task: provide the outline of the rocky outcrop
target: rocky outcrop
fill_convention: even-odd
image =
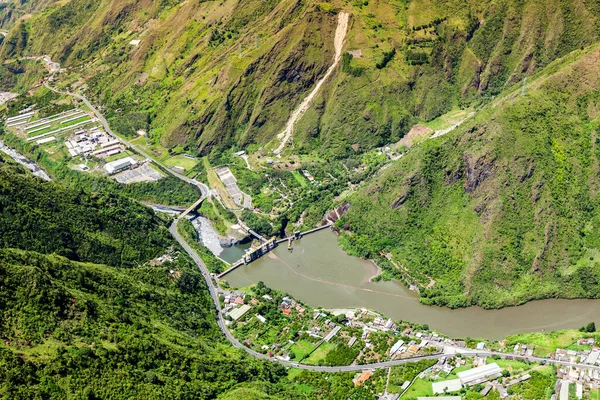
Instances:
[[[487,179],[493,176],[494,172],[494,166],[495,160],[486,155],[482,156],[475,160],[472,154],[465,153],[463,156],[463,160],[465,164],[465,170],[466,180],[463,186],[467,193],[472,193]]]

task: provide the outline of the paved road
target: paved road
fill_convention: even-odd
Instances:
[[[104,117],[91,103],[86,97],[76,93],[66,92],[61,91],[52,87],[45,81],[45,86],[49,89],[57,93],[64,95],[68,95],[83,101],[86,106],[89,107],[101,123],[108,134],[118,140],[161,167],[170,174],[182,180],[199,188],[203,197],[210,196],[210,191],[208,186],[194,179],[192,179],[175,171],[167,166],[156,160],[144,150],[138,146],[133,144],[117,135],[112,131],[108,123]]]
[[[449,354],[438,354],[360,365],[336,366],[312,366],[268,357],[245,346],[236,339],[226,327],[218,297],[218,290],[206,266],[197,254],[185,241],[176,230],[177,218],[170,227],[170,231],[173,236],[199,267],[206,282],[217,313],[217,322],[220,329],[229,342],[235,347],[244,351],[253,357],[270,361],[289,367],[319,372],[349,372],[370,369],[388,368],[392,366],[428,359],[438,359]],[[211,195],[206,185],[176,172],[152,158],[145,151],[116,135],[110,128],[105,118],[85,97],[78,94],[60,91],[51,87],[45,82],[47,88],[59,94],[69,95],[81,100],[91,109],[109,134],[127,145],[150,160],[152,160],[174,176],[198,187],[201,191],[203,197]],[[576,367],[586,369],[600,370],[600,366],[593,366],[585,364],[568,362],[561,362],[551,359],[539,357],[529,357],[490,351],[476,351],[468,349],[458,349],[464,356],[498,356],[504,358],[527,360],[534,362]]]
[[[197,254],[185,241],[179,234],[176,229],[177,219],[170,227],[170,231],[173,236],[194,261],[200,269],[209,289],[210,294],[217,311],[217,322],[220,329],[229,342],[235,347],[244,351],[254,357],[266,360],[280,364],[286,367],[292,367],[300,369],[321,372],[347,372],[358,371],[366,369],[373,369],[388,368],[392,366],[428,359],[438,359],[445,356],[449,356],[449,354],[437,354],[425,356],[421,356],[361,365],[335,366],[317,366],[301,364],[269,357],[263,354],[257,352],[245,346],[236,339],[226,327],[218,297],[218,290],[206,266]],[[534,362],[554,364],[566,366],[571,366],[588,369],[600,370],[600,366],[592,366],[579,363],[563,362],[559,362],[555,360],[539,357],[530,357],[491,351],[477,351],[469,349],[458,349],[463,356],[497,356],[504,358],[527,360]]]

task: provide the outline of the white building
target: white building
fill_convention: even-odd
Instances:
[[[127,157],[107,163],[104,165],[104,169],[111,175],[131,167],[136,166],[138,162],[134,158],[130,157]]]
[[[249,305],[242,305],[238,308],[233,309],[228,315],[232,318],[232,319],[236,321],[248,312],[251,308]]]
[[[569,385],[570,385],[569,381],[563,380],[561,384],[559,398],[561,400],[569,400]]]
[[[397,353],[404,343],[404,341],[403,340],[399,340],[391,347],[390,352],[390,356],[392,356],[396,353]]]
[[[492,363],[471,369],[466,371],[460,372],[457,375],[459,379],[463,385],[470,386],[481,383],[500,377],[502,374],[502,370],[496,363]]]
[[[585,361],[586,364],[593,365],[597,363],[598,359],[600,356],[600,352],[598,351],[592,351]]]

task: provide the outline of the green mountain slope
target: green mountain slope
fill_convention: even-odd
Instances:
[[[5,164],[0,157],[0,247],[7,248],[13,247],[45,253],[54,253],[76,260],[100,263],[116,266],[133,266],[163,254],[171,243],[171,238],[167,229],[151,210],[121,196],[100,194],[92,195],[82,191],[69,189],[54,183],[40,183],[38,179],[22,170]]]
[[[595,46],[584,51],[578,51],[549,66],[532,80],[523,96],[520,86],[497,99],[461,128],[441,138],[430,140],[412,150],[353,198],[350,213],[338,224],[349,231],[342,240],[346,247],[364,256],[376,256],[381,252],[391,253],[395,266],[389,266],[390,271],[420,285],[422,301],[428,304],[463,306],[474,304],[490,307],[518,304],[533,299],[552,297],[598,297],[600,277],[600,247],[598,226],[600,215],[598,130],[600,126],[600,75],[597,70],[600,48]]]
[[[257,381],[275,395],[284,389],[278,382],[286,375],[285,370],[273,364],[253,361],[226,343],[215,323],[212,303],[200,272],[185,253],[174,253],[172,262],[148,263],[150,259],[176,248],[163,222],[148,209],[119,196],[98,196],[42,181],[0,158],[0,283],[2,287],[0,301],[0,397],[13,399],[112,398],[190,398],[213,398],[244,382],[251,386]],[[56,254],[96,263],[72,261]]]
[[[3,289],[0,295],[1,315],[0,334],[4,342],[0,347],[0,396],[13,399],[109,398],[182,399],[213,398],[241,382],[262,381],[266,384],[277,382],[286,370],[269,363],[255,362],[225,344],[211,314],[211,303],[199,272],[185,261],[124,271],[101,265],[78,263],[59,257],[2,248],[0,252],[0,278]]]
[[[561,56],[598,40],[600,8],[595,1],[561,0],[527,1],[420,1],[382,0],[371,2],[327,2],[288,0],[283,1],[159,2],[72,0],[54,4],[13,27],[0,51],[3,59],[12,60],[21,56],[47,53],[68,68],[61,81],[83,89],[107,110],[117,120],[128,111],[145,112],[149,116],[152,140],[170,148],[177,145],[202,153],[234,145],[254,150],[259,146],[276,147],[276,134],[281,131],[288,117],[331,63],[337,11],[344,10],[352,14],[345,46],[344,62],[297,126],[294,141],[296,151],[317,151],[329,157],[347,156],[357,144],[359,151],[400,139],[417,119],[429,120],[459,105],[478,104]],[[129,43],[133,40],[141,40],[137,46]]]

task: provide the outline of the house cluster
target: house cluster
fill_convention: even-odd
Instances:
[[[282,299],[282,301],[279,306],[284,315],[290,315],[293,309],[294,309],[300,314],[304,313],[305,309],[304,307],[303,307],[298,303],[294,300],[287,296]]]
[[[533,355],[534,348],[530,346],[528,349],[528,346],[524,344],[516,344],[513,349],[513,353],[516,355],[532,357]]]
[[[71,157],[84,156],[91,156],[99,158],[104,158],[118,154],[125,150],[124,146],[117,140],[111,137],[98,127],[94,127],[90,129],[81,129],[76,131],[65,140],[65,145]],[[54,137],[50,137],[42,140],[48,140]]]
[[[561,367],[557,369],[557,380],[554,393],[552,400],[567,400],[571,398],[570,395],[571,387],[575,387],[575,396],[579,399],[583,398],[584,393],[592,389],[596,390],[600,389],[600,371],[592,369],[586,369],[574,367]]]
[[[582,398],[584,393],[591,389],[600,389],[600,371],[593,369],[589,369],[574,367],[561,367],[557,371],[558,378],[553,396],[553,400],[558,400],[569,399],[570,388],[574,386],[576,398]],[[594,338],[583,338],[578,341],[578,346],[590,346],[591,348],[586,350],[580,349],[576,350],[570,349],[558,349],[553,353],[548,356],[558,361],[586,364],[592,366],[600,365],[600,347],[596,346]]]
[[[224,305],[221,312],[230,317],[233,321],[237,321],[249,311],[252,307],[245,303],[246,292],[240,291],[235,291],[223,290],[219,293],[223,297]],[[231,322],[226,320],[226,324],[230,324]],[[266,318],[265,321],[260,322],[266,322]]]

